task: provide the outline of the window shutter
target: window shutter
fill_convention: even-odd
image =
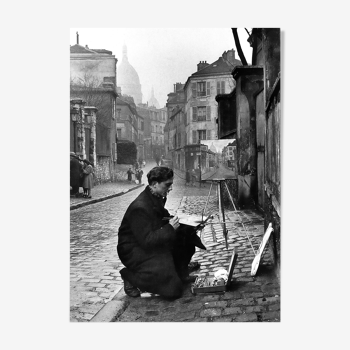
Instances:
[[[206,85],[206,90],[207,88],[206,95],[209,96],[210,96],[210,82],[207,82]]]
[[[207,140],[213,139],[211,137],[211,130],[207,130],[206,135],[207,133],[206,137],[206,141]]]
[[[206,120],[209,121],[211,120],[211,106],[207,106],[206,109]]]
[[[192,133],[192,137],[193,141],[192,139],[193,142],[191,143],[196,144],[197,142],[197,131],[194,131],[193,129]]]
[[[196,87],[197,83],[192,83],[192,97],[195,97],[193,98],[197,97],[197,88]]]
[[[217,81],[217,93],[219,96],[220,92],[220,83],[221,82]]]
[[[222,81],[221,84],[221,94],[224,94],[225,92],[225,81]]]
[[[197,121],[197,107],[193,107],[193,116],[192,120],[195,121]]]

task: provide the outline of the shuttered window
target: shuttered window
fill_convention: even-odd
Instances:
[[[192,131],[192,143],[195,144],[197,143],[197,131]]]
[[[207,89],[206,94],[208,96],[210,96],[210,82],[207,82],[206,85]]]
[[[207,114],[206,109],[207,111],[206,106],[201,106],[197,107],[197,121],[205,121],[206,119],[206,112]]]
[[[225,92],[225,81],[217,81],[217,94],[224,94]]]
[[[197,91],[199,92],[197,92],[199,97],[203,97],[206,96],[206,83],[204,82],[199,82],[197,86]]]
[[[197,107],[193,107],[192,110],[192,119],[193,121],[197,121]]]
[[[197,83],[192,83],[192,96],[193,98],[197,97]]]
[[[206,109],[206,120],[209,121],[211,120],[211,106],[207,106]]]
[[[207,138],[207,130],[198,130],[198,136],[200,140],[206,140]]]

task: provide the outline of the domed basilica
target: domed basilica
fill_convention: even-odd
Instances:
[[[125,44],[123,47],[123,55],[121,64],[117,68],[117,86],[121,88],[122,95],[128,95],[133,97],[136,105],[142,103],[142,97],[141,86],[138,74],[131,64],[129,63],[127,55],[127,48]]]

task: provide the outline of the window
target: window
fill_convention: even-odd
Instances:
[[[203,107],[197,107],[197,120],[200,121],[205,121],[206,119],[206,106],[201,106]]]
[[[192,83],[191,88],[192,86],[192,96],[193,98],[200,97],[210,96],[210,82],[199,82],[197,83]]]
[[[217,94],[224,94],[225,92],[225,81],[217,81]]]
[[[178,138],[177,143],[177,147],[181,147],[181,133],[178,133],[177,136]]]
[[[192,121],[210,121],[211,119],[211,106],[201,106],[199,107],[193,107],[192,116]]]
[[[197,85],[198,90],[196,91],[198,91],[198,95],[199,97],[204,96],[206,96],[206,87],[205,82],[199,82]]]
[[[198,138],[201,140],[206,140],[206,134],[207,130],[198,130]]]
[[[122,131],[119,127],[117,130],[117,138],[120,139],[121,137],[121,133]]]
[[[199,140],[210,140],[210,136],[211,134],[210,130],[193,130],[192,133],[192,143],[194,144],[198,143]]]

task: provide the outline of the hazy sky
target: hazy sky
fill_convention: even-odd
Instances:
[[[197,70],[197,64],[201,61],[206,61],[210,64],[217,60],[224,51],[234,48],[236,52],[236,58],[239,59],[232,34],[231,28],[112,28],[70,28],[70,45],[76,44],[76,32],[79,31],[79,44],[83,46],[87,45],[92,49],[106,49],[111,51],[118,60],[117,66],[122,62],[122,49],[124,42],[127,46],[128,59],[139,75],[144,103],[150,98],[152,87],[154,88],[154,94],[161,107],[165,106],[168,93],[173,92],[173,86],[176,82],[185,83],[188,77]],[[242,48],[248,63],[251,63],[252,50],[247,41],[248,35],[243,27],[238,30]]]

